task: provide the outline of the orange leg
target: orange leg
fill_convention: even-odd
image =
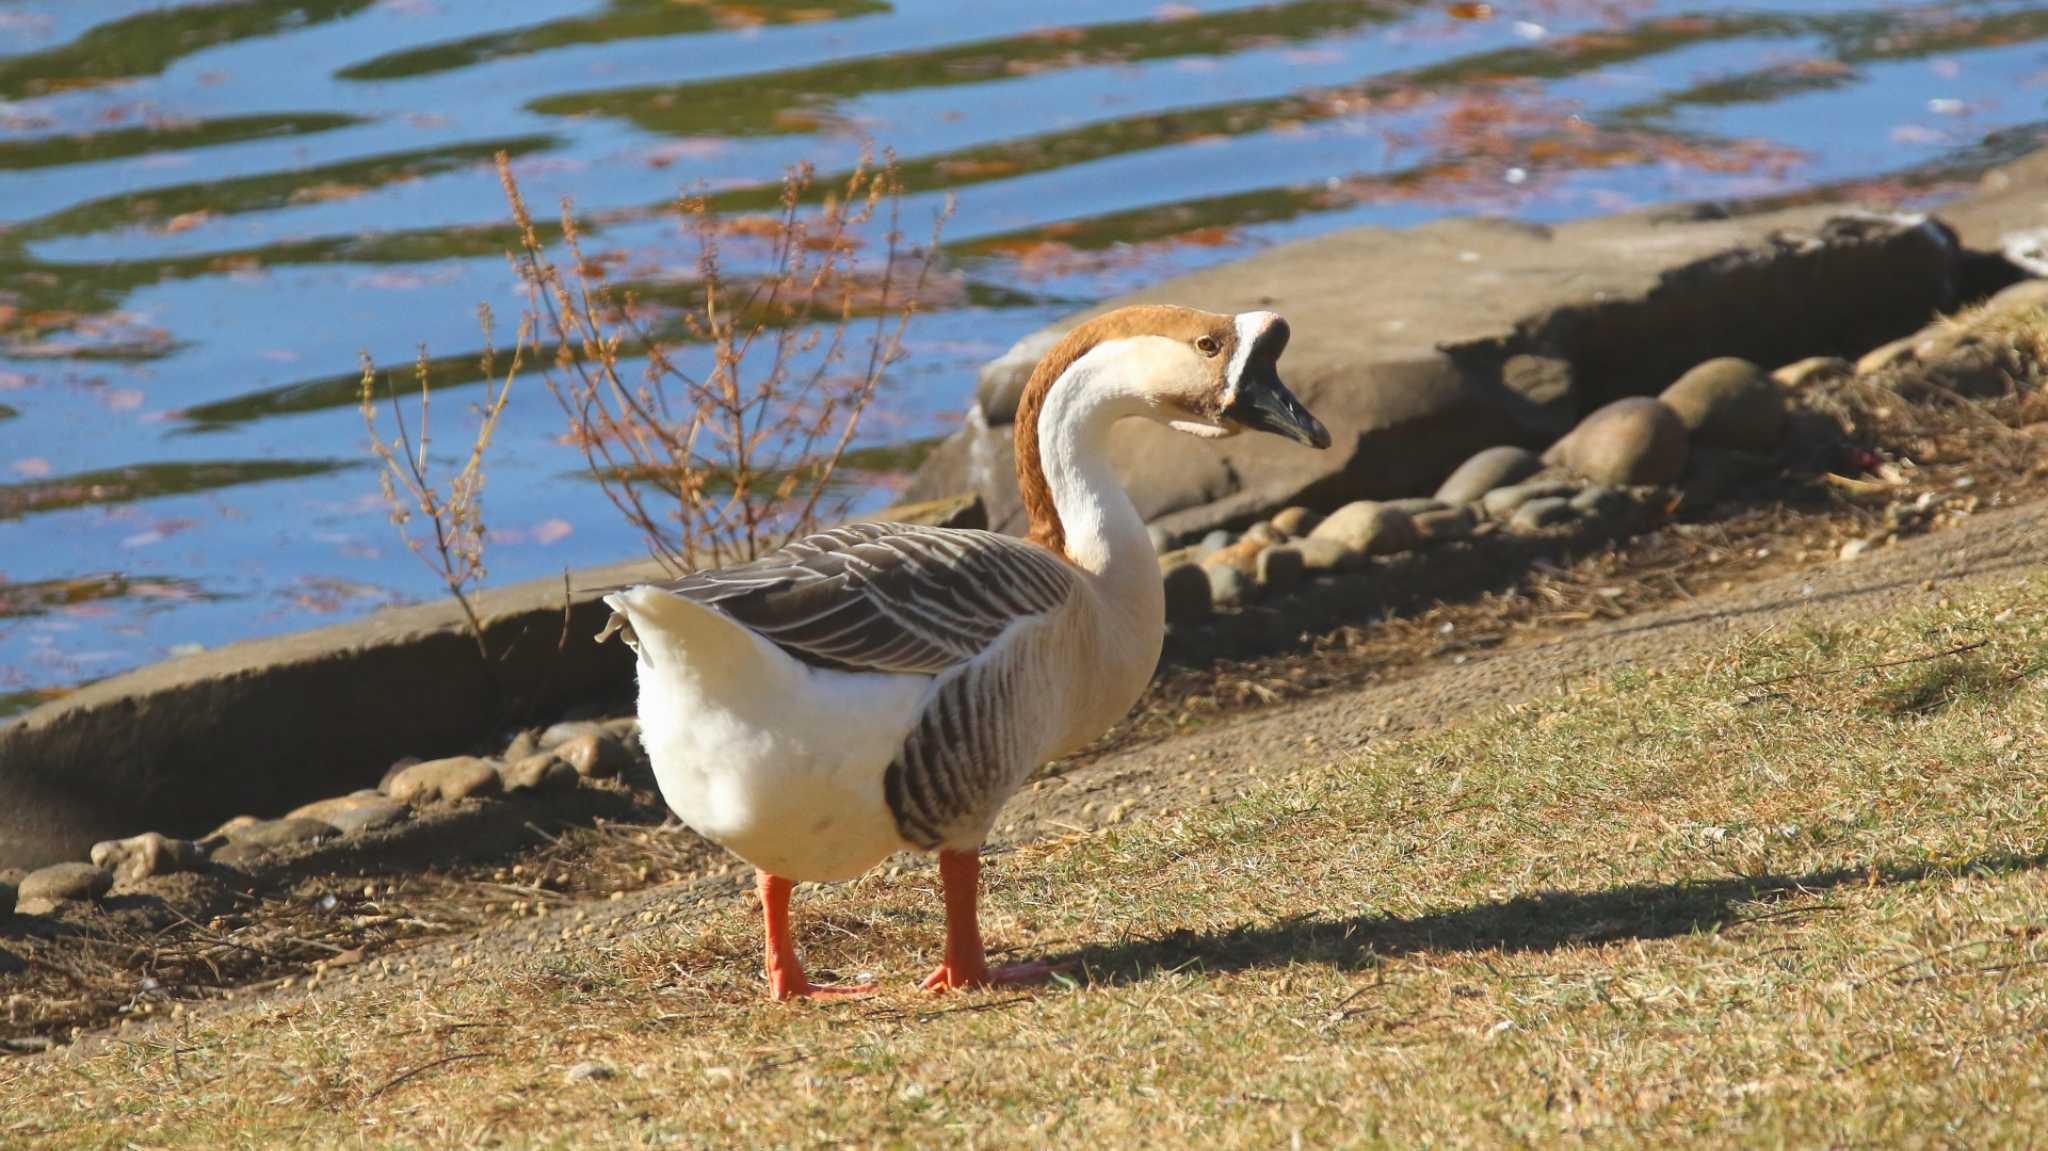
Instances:
[[[943,963],[923,983],[924,990],[937,991],[958,988],[1041,983],[1070,964],[1031,963],[989,968],[978,924],[978,885],[980,865],[978,851],[940,851],[939,862],[946,913],[946,933]]]
[[[797,998],[816,998],[865,994],[874,991],[874,985],[846,986],[813,986],[809,982],[794,949],[789,927],[789,902],[793,881],[757,869],[757,887],[764,910],[766,942],[766,968],[771,997],[779,1001]]]

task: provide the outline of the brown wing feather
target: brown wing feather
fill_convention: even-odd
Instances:
[[[1075,587],[1068,565],[1037,545],[989,532],[895,524],[856,524],[812,534],[749,564],[695,573],[655,586],[717,610],[810,665],[842,669],[934,674],[971,661],[1016,621],[1058,608]]]

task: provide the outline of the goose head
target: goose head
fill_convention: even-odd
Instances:
[[[1281,317],[1267,310],[1228,315],[1175,306],[1141,305],[1117,309],[1076,326],[1043,357],[1020,397],[1014,439],[1020,494],[1030,521],[1032,538],[1075,559],[1061,505],[1084,518],[1092,517],[1103,480],[1083,478],[1107,470],[1107,428],[1124,417],[1146,418],[1195,437],[1222,438],[1249,430],[1269,432],[1319,450],[1331,445],[1330,433],[1281,382],[1276,363],[1289,339],[1289,327]]]
[[[1089,389],[1115,395],[1124,414],[1142,416],[1200,438],[1223,438],[1248,430],[1270,432],[1320,450],[1330,445],[1329,432],[1282,383],[1276,364],[1291,335],[1285,319],[1270,311],[1257,311],[1228,315],[1175,306],[1138,305],[1119,309],[1080,325],[1049,353],[1034,377],[1040,397],[1073,368],[1086,366]],[[1020,410],[1020,422],[1039,413]],[[1025,407],[1037,408],[1027,393]]]

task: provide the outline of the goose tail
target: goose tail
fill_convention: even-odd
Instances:
[[[689,680],[699,691],[710,691],[737,701],[771,698],[773,693],[789,690],[801,669],[794,660],[748,629],[715,609],[650,584],[615,591],[603,598],[614,612],[596,638],[601,642],[617,634],[636,654],[643,678],[650,674]]]

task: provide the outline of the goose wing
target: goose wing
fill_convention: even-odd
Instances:
[[[1078,586],[1072,569],[1039,546],[991,532],[897,524],[851,524],[807,536],[745,565],[693,573],[658,587],[719,611],[808,664],[839,669],[934,674],[974,661],[1018,620],[1047,614],[1063,604]]]

